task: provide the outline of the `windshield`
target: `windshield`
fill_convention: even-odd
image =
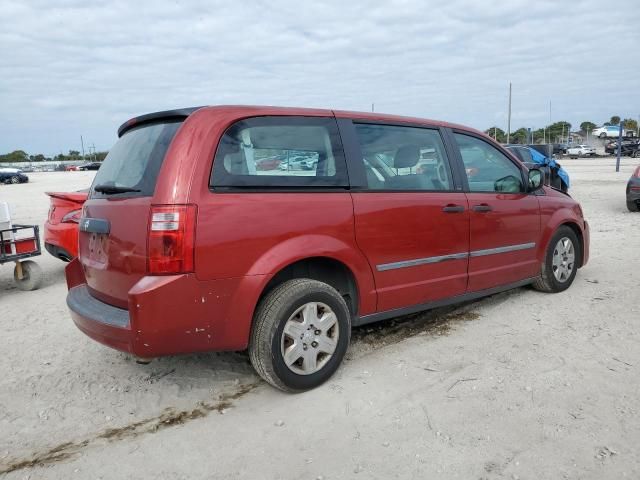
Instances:
[[[159,171],[169,146],[181,122],[166,122],[140,126],[133,129],[124,134],[116,143],[110,151],[97,173],[92,186],[91,197],[99,197],[107,193],[118,194],[114,189],[119,189],[123,195],[149,196],[153,195]],[[112,187],[112,192],[106,192],[104,187]],[[104,191],[96,191],[96,187],[103,187],[98,189]]]

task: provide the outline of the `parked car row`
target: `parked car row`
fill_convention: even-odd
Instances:
[[[65,171],[79,171],[98,170],[102,164],[102,162],[90,162],[92,163],[88,163],[79,165],[68,165],[64,167]]]
[[[634,158],[640,157],[640,141],[636,140],[621,140],[621,156],[630,156]],[[606,143],[605,148],[605,153],[613,155],[617,154],[618,144],[617,140],[613,140]]]

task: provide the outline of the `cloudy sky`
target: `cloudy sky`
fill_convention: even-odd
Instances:
[[[506,129],[506,112],[509,81],[513,83],[513,129],[520,126],[541,127],[549,122],[549,101],[552,121],[565,119],[576,125],[585,119],[600,124],[614,114],[637,119],[640,114],[640,10],[636,2],[512,0],[382,1],[180,1],[0,0],[0,153],[22,148],[29,153],[54,154],[80,148],[80,135],[99,150],[108,149],[115,141],[117,127],[130,117],[158,110],[206,104],[263,104],[361,110],[369,111],[374,101],[376,111],[453,121],[482,129],[496,124]]]

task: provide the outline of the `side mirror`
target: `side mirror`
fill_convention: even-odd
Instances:
[[[543,184],[544,180],[544,175],[541,169],[535,168],[531,168],[528,173],[528,180],[529,184],[528,187],[528,191],[532,192],[537,190],[541,188]]]

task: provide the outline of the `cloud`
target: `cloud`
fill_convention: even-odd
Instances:
[[[146,1],[4,1],[0,27],[0,107],[0,152],[19,148],[51,154],[76,148],[81,134],[99,149],[107,149],[114,142],[117,126],[132,116],[158,110],[195,105],[228,103],[286,105],[365,110],[375,101],[377,111],[447,120],[483,129],[495,124],[505,127],[508,82],[514,82],[512,125],[539,127],[549,122],[548,102],[552,101],[552,120],[605,122],[612,114],[635,117],[640,114],[638,83],[640,11],[630,1],[604,11],[601,2],[581,1],[562,6],[552,1],[477,2],[472,0],[360,2],[329,1],[299,2],[277,0],[249,2],[178,1],[169,3]]]

